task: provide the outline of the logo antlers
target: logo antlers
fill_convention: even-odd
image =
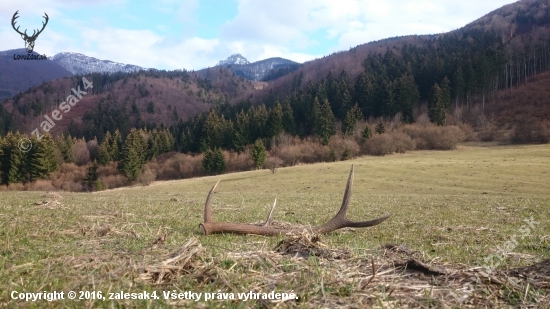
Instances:
[[[43,25],[42,29],[38,30],[33,30],[33,32],[32,36],[28,36],[26,32],[28,31],[26,29],[23,33],[19,31],[19,25],[16,29],[16,19],[20,17],[18,15],[17,17],[18,11],[16,11],[13,16],[12,19],[12,26],[15,31],[20,34],[22,38],[25,42],[25,46],[27,50],[27,53],[31,53],[33,51],[34,47],[35,41],[38,36],[44,29],[48,22],[49,18],[47,14],[45,12],[45,24],[43,21]]]

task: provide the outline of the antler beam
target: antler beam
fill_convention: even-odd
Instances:
[[[268,236],[272,236],[291,233],[291,234],[303,232],[298,228],[285,229],[277,229],[269,226],[276,203],[276,199],[265,222],[260,225],[250,224],[232,223],[214,222],[212,219],[211,206],[211,202],[214,191],[219,183],[219,180],[212,188],[209,193],[206,200],[204,214],[204,222],[199,225],[200,231],[205,235],[220,233],[252,234]],[[377,225],[389,218],[391,214],[368,221],[355,222],[348,219],[347,214],[348,208],[351,200],[351,196],[354,174],[354,166],[352,165],[340,210],[331,220],[320,226],[311,228],[311,232],[322,234],[328,233],[346,227],[363,228]]]

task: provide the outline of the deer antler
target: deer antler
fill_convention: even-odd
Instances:
[[[206,235],[218,233],[253,234],[268,236],[272,236],[290,233],[298,233],[303,232],[298,228],[285,229],[276,229],[269,226],[272,214],[276,204],[276,199],[265,223],[260,225],[233,223],[213,222],[211,212],[211,202],[214,191],[219,183],[219,180],[210,191],[206,200],[204,214],[204,222],[199,225],[202,234]],[[367,221],[356,222],[352,221],[347,218],[347,212],[351,198],[351,189],[353,185],[354,170],[354,166],[352,165],[344,195],[341,207],[338,213],[331,220],[320,226],[314,227],[310,230],[315,233],[325,234],[345,227],[354,227],[358,228],[374,226],[380,224],[391,216],[391,214],[371,220]]]
[[[24,34],[26,37],[26,31],[25,29],[25,33],[23,33],[18,30],[20,26],[19,25],[16,29],[15,27],[16,23],[16,19],[20,17],[18,15],[17,17],[18,11],[16,11],[13,16],[12,19],[11,23],[14,30],[18,33],[23,36]]]
[[[49,20],[49,17],[46,12],[44,17],[43,15],[44,19],[45,17],[45,22],[41,22],[43,23],[43,26],[41,30],[37,30],[39,31],[35,34],[34,35],[35,30],[33,30],[33,34],[32,37],[37,37],[45,28]]]
[[[16,19],[20,17],[18,15],[17,17],[18,11],[16,11],[13,16],[12,19],[11,23],[14,30],[18,33],[23,36],[25,36],[25,40],[30,39],[36,39],[36,38],[45,28],[49,20],[49,17],[46,12],[44,17],[46,22],[41,22],[44,24],[43,25],[42,29],[38,30],[39,29],[33,30],[33,34],[29,37],[26,29],[23,33],[19,31],[20,26],[15,27],[16,25]]]

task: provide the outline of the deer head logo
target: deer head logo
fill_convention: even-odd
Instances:
[[[44,29],[48,22],[49,18],[47,14],[45,12],[45,24],[43,21],[43,25],[42,29],[38,30],[33,30],[33,33],[30,37],[27,33],[27,29],[23,32],[19,32],[19,27],[18,25],[16,29],[16,19],[20,17],[18,15],[17,17],[18,11],[16,11],[13,16],[12,18],[12,22],[11,23],[14,30],[21,35],[22,38],[25,42],[25,46],[27,50],[27,53],[31,53],[33,51],[34,47],[35,41],[38,36]]]

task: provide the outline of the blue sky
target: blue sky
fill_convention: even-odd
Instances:
[[[107,0],[86,1],[76,0],[55,0],[29,1],[0,0],[0,50],[23,48],[24,42],[11,26],[11,19],[16,10],[20,11],[17,23],[21,30],[27,29],[29,34],[42,26],[44,11],[49,15],[49,23],[36,41],[35,52],[52,56],[59,52],[76,52],[101,59],[166,70],[181,69],[195,70],[213,66],[219,61],[235,53],[240,53],[250,61],[256,61],[271,57],[281,57],[300,62],[308,61],[365,43],[390,37],[415,34],[433,34],[454,30],[502,6],[514,2],[509,0],[480,1],[476,0],[450,0],[446,1],[422,0],[339,0],[285,0],[275,1],[253,0],[188,0],[184,1],[166,0],[147,1]]]

